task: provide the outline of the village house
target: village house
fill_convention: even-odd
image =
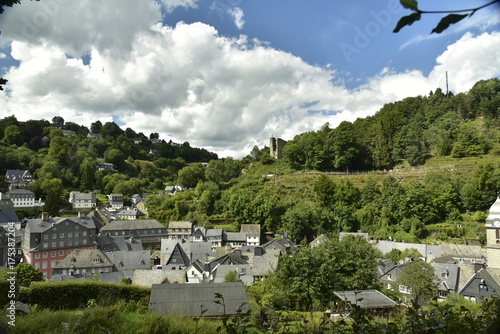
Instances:
[[[12,189],[6,193],[8,197],[12,200],[14,207],[19,208],[30,208],[43,205],[40,201],[35,202],[35,194],[31,191],[27,189]]]
[[[96,195],[93,193],[82,193],[78,191],[71,191],[69,197],[69,203],[71,203],[74,210],[81,211],[89,211],[96,208],[97,206],[97,202]]]
[[[111,210],[118,211],[122,209],[124,205],[124,199],[123,194],[119,194],[116,193],[108,195],[109,202],[109,206]]]
[[[246,245],[251,246],[256,246],[260,245],[260,242],[261,228],[260,224],[241,224],[240,231],[240,233],[244,233],[246,236]]]
[[[193,232],[193,222],[191,221],[171,221],[173,222],[169,222],[168,229],[167,228],[168,237],[171,239],[175,239],[182,240],[180,239],[188,240],[192,234]]]
[[[33,177],[29,170],[12,170],[10,169],[6,171],[5,180],[5,181],[9,186],[9,190],[16,189],[26,189],[28,184],[32,181],[33,181]]]
[[[59,261],[54,268],[51,275],[52,278],[63,277],[67,275],[74,277],[83,276],[88,276],[93,277],[94,274],[111,272],[114,270],[114,266],[110,259],[99,249],[77,249],[72,252],[65,258]]]
[[[36,268],[43,272],[46,278],[50,279],[52,270],[56,267],[57,263],[65,258],[75,250],[80,249],[96,249],[96,227],[92,217],[76,217],[64,218],[56,217],[50,218],[45,214],[40,218],[27,220],[21,246],[22,248],[24,261],[31,264]]]
[[[100,171],[104,171],[111,170],[115,168],[113,164],[111,163],[104,162],[100,161],[97,161],[96,164],[96,170]]]

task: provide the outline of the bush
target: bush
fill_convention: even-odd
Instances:
[[[70,282],[41,282],[33,283],[29,289],[21,290],[19,294],[19,300],[25,303],[34,304],[38,304],[40,307],[54,310],[63,309],[73,309],[85,307],[90,299],[95,299],[99,305],[112,305],[120,300],[133,301],[146,304],[148,303],[151,290],[152,289],[128,285],[91,281],[74,281]]]

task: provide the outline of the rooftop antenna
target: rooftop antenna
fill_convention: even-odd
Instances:
[[[450,98],[449,97],[449,93],[448,84],[448,73],[446,70],[446,97]]]

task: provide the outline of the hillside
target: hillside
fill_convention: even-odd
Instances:
[[[469,93],[445,96],[439,89],[425,97],[419,96],[388,104],[373,116],[331,129],[327,124],[317,131],[299,134],[284,147],[284,159],[276,160],[270,156],[268,147],[255,148],[243,159],[217,159],[216,155],[203,149],[193,148],[188,143],[178,144],[159,140],[157,133],[146,136],[131,129],[122,130],[114,123],[93,123],[90,129],[68,122],[57,116],[50,122],[45,120],[20,122],[13,116],[0,120],[0,174],[9,169],[30,169],[35,179],[28,187],[46,202],[44,210],[56,216],[67,204],[68,193],[73,190],[102,194],[123,193],[127,202],[133,194],[152,193],[147,203],[150,216],[165,224],[174,220],[191,220],[200,225],[222,224],[237,231],[241,223],[259,223],[265,231],[279,233],[287,231],[296,241],[311,240],[320,234],[362,230],[375,237],[411,241],[434,240],[464,242],[482,242],[484,212],[495,199],[500,188],[500,122],[498,118],[500,107],[500,79],[477,82]],[[166,184],[181,184],[191,189],[172,196],[162,194]],[[96,164],[103,161],[113,164],[110,170],[96,170]],[[20,215],[37,215],[36,209]]]

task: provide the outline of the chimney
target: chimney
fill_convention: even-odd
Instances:
[[[42,220],[44,220],[44,221],[48,220],[49,217],[48,212],[42,212]]]

